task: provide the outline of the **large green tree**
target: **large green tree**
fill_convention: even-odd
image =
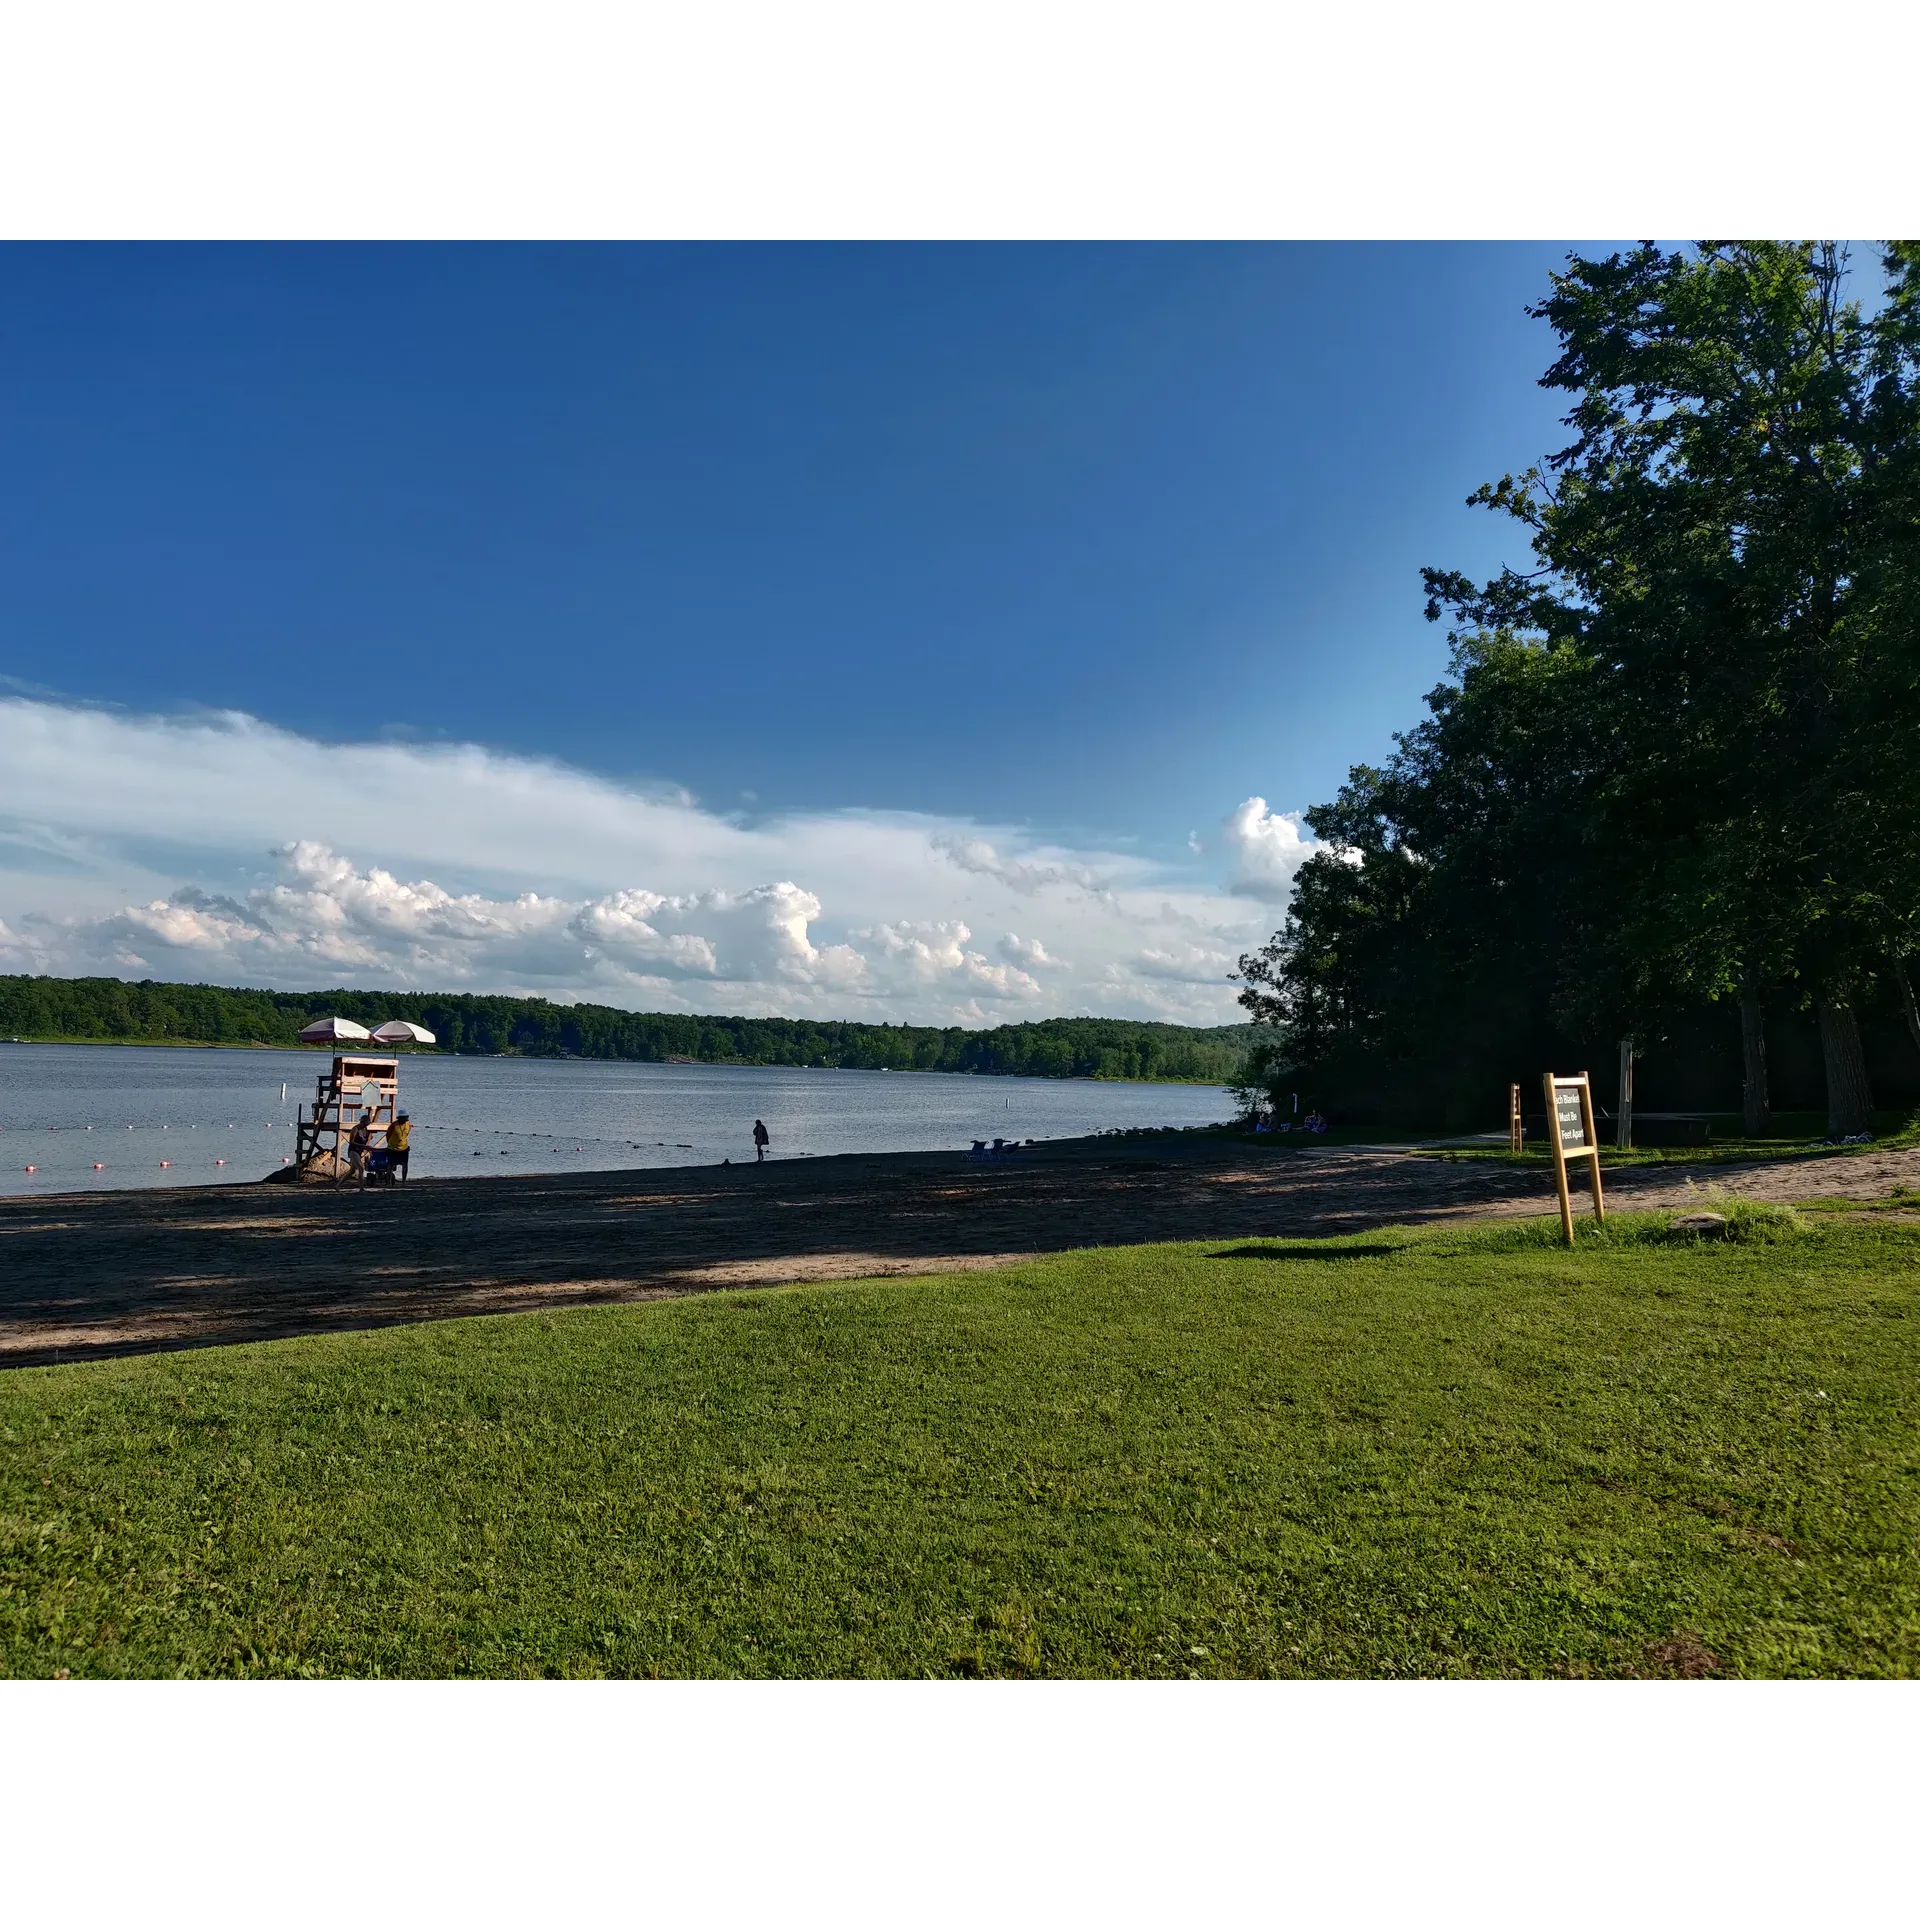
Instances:
[[[1872,1104],[1854,1009],[1887,963],[1889,923],[1906,911],[1883,802],[1889,782],[1911,782],[1914,708],[1896,701],[1868,585],[1885,570],[1899,515],[1886,466],[1911,450],[1911,355],[1846,295],[1846,249],[1827,243],[1709,243],[1685,252],[1646,246],[1602,260],[1573,260],[1535,312],[1554,326],[1562,347],[1543,384],[1571,393],[1573,441],[1538,471],[1499,482],[1476,497],[1528,526],[1539,569],[1477,588],[1452,576],[1430,579],[1436,603],[1468,617],[1532,620],[1546,632],[1572,632],[1595,666],[1596,726],[1610,749],[1589,825],[1610,910],[1595,972],[1628,1027],[1643,1027],[1673,993],[1742,997],[1751,1042],[1762,993],[1783,990],[1817,1007],[1828,1070],[1830,1126],[1848,1133],[1867,1127]],[[1764,1092],[1759,1063],[1749,1061],[1749,1089]]]
[[[1482,488],[1474,501],[1525,525],[1536,564],[1483,583],[1431,570],[1428,617],[1453,621],[1455,675],[1385,771],[1359,769],[1336,802],[1307,816],[1333,848],[1306,867],[1286,928],[1246,966],[1250,1010],[1289,1033],[1288,1064],[1431,1077],[1440,1055],[1474,1097],[1502,1052],[1496,1034],[1533,1035],[1549,1010],[1561,1030],[1655,1039],[1686,1005],[1737,996],[1747,1040],[1748,1124],[1765,1125],[1764,996],[1816,1007],[1827,1061],[1830,1127],[1852,1133],[1868,1126],[1871,1098],[1855,1011],[1920,935],[1920,652],[1916,650],[1916,361],[1920,356],[1920,266],[1909,246],[1886,250],[1886,296],[1871,317],[1846,297],[1847,253],[1835,243],[1708,244],[1571,260],[1537,308],[1561,346],[1542,383],[1571,395],[1570,443],[1540,467]]]
[[[1430,718],[1399,740],[1385,768],[1357,767],[1335,800],[1306,814],[1323,847],[1302,869],[1286,924],[1263,950],[1242,960],[1243,1006],[1284,1041],[1269,1055],[1282,1080],[1339,1085],[1344,1105],[1395,1122],[1432,1116],[1467,1125],[1512,1077],[1529,1073],[1549,1042],[1555,989],[1573,916],[1583,913],[1587,847],[1583,831],[1594,773],[1589,662],[1574,646],[1481,632],[1455,642],[1454,678],[1428,696]]]

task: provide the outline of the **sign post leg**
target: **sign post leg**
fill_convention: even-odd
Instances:
[[[1568,1176],[1552,1073],[1548,1072],[1543,1078],[1549,1143],[1552,1153],[1563,1232],[1566,1244],[1571,1247],[1575,1244]]]
[[[1597,1221],[1604,1225],[1606,1218],[1597,1134],[1595,1128],[1590,1083],[1582,1078],[1580,1093],[1586,1136],[1590,1146],[1589,1162],[1594,1210]],[[1623,1043],[1622,1050],[1628,1078],[1629,1098],[1631,1081],[1631,1052],[1627,1043]]]

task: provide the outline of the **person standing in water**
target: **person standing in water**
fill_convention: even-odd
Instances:
[[[756,1163],[764,1161],[770,1142],[770,1135],[762,1120],[756,1119],[753,1129],[753,1138],[756,1148]]]

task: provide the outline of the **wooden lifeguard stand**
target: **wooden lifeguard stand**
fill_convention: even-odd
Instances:
[[[302,1111],[297,1121],[295,1167],[300,1172],[341,1181],[351,1177],[344,1144],[363,1114],[371,1123],[372,1144],[383,1144],[397,1109],[397,1061],[390,1057],[341,1055],[333,1058],[330,1072],[318,1077],[311,1119]]]

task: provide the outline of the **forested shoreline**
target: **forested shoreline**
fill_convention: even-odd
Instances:
[[[1846,248],[1811,242],[1722,244],[1572,259],[1531,314],[1551,325],[1559,352],[1540,384],[1570,396],[1569,443],[1535,469],[1485,485],[1471,500],[1524,528],[1534,563],[1484,582],[1429,568],[1426,617],[1450,623],[1451,672],[1384,766],[1357,766],[1334,799],[1305,813],[1323,847],[1302,867],[1283,928],[1241,964],[1244,1004],[1264,1033],[1250,1078],[1272,1098],[1299,1096],[1341,1117],[1401,1124],[1500,1125],[1511,1081],[1537,1092],[1543,1069],[1597,1068],[1608,1097],[1623,1042],[1661,1075],[1711,1037],[1723,1060],[1691,1074],[1700,1085],[1734,1079],[1748,1134],[1765,1134],[1780,1091],[1769,1035],[1816,1033],[1830,1133],[1852,1138],[1914,1088],[1920,1030],[1910,959],[1920,944],[1920,243],[1883,245],[1874,300],[1849,299]]]
[[[300,1027],[331,1013],[371,1027],[389,1018],[413,1021],[436,1033],[441,1051],[638,1061],[857,1068],[1003,1075],[1225,1083],[1241,1070],[1253,1028],[1237,1026],[1202,1029],[1116,1019],[1062,1018],[980,1030],[641,1012],[516,997],[349,990],[290,992],[114,979],[0,975],[0,1039],[297,1046]]]

